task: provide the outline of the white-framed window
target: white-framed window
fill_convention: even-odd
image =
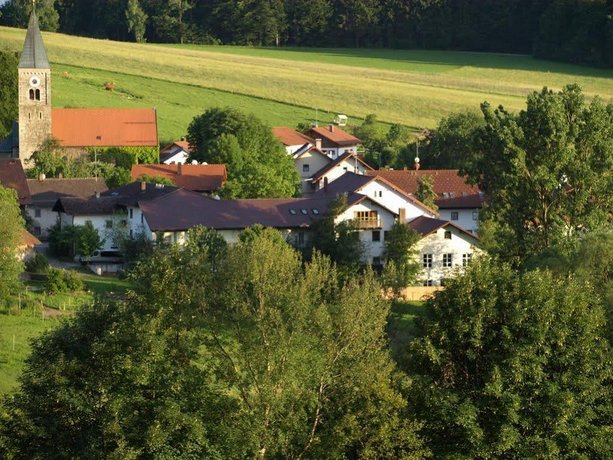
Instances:
[[[296,238],[297,246],[299,247],[303,247],[305,243],[305,233],[303,232],[298,232],[297,235],[297,240]]]
[[[467,266],[471,263],[473,254],[471,253],[466,253],[462,255],[462,264],[463,266]]]
[[[444,255],[443,253],[443,267],[446,268],[451,268],[453,265],[453,254],[449,253],[445,253]]]
[[[381,234],[380,230],[373,230],[372,233],[372,241],[375,242],[380,242],[381,240]]]
[[[380,266],[381,264],[381,258],[377,256],[375,257],[373,257],[373,261],[372,264],[376,266]]]
[[[41,216],[41,210],[40,208],[36,208],[35,207],[34,212],[36,218],[40,218]]]
[[[310,165],[308,164],[303,164],[302,167],[302,171],[305,172],[309,172],[310,170]]]
[[[422,264],[424,268],[431,268],[432,266],[433,258],[433,254],[429,253],[430,254],[423,254],[423,262]]]
[[[479,217],[479,212],[478,210],[474,210],[472,213],[472,219],[475,221],[477,221]]]
[[[459,220],[459,212],[457,211],[452,211],[451,214],[451,220],[454,221],[455,221]]]
[[[452,239],[452,232],[449,230],[448,230],[444,232],[444,238],[447,239]]]
[[[433,286],[433,281],[432,279],[428,279],[423,281],[423,286]]]

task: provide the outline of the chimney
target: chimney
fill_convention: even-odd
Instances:
[[[405,223],[406,221],[406,209],[404,208],[399,208],[398,215],[399,213],[399,222],[401,223]]]
[[[45,180],[46,178],[46,177],[45,173],[40,173],[38,178],[41,182]]]
[[[143,181],[140,184],[140,190],[141,192],[145,192],[147,187],[147,183]]]
[[[330,126],[329,124],[329,130],[330,132],[334,132],[335,131],[335,127],[332,123]]]
[[[58,173],[58,178],[61,179],[63,178],[63,173],[59,172],[61,173]]]
[[[182,176],[182,166],[183,166],[181,162],[177,163],[177,174],[178,176]]]
[[[321,150],[322,146],[322,140],[321,138],[317,138],[316,140],[315,138],[315,145],[316,149]]]

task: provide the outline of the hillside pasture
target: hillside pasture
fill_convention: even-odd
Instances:
[[[125,43],[45,33],[44,38],[56,76],[68,66],[89,71],[100,71],[126,75],[124,94],[108,99],[108,105],[155,105],[158,109],[162,133],[178,133],[179,124],[184,132],[187,120],[209,105],[203,101],[217,97],[225,103],[212,105],[236,105],[238,99],[230,97],[254,98],[245,103],[270,124],[292,125],[297,120],[313,120],[315,107],[327,113],[344,113],[354,117],[362,117],[369,113],[376,113],[381,121],[404,124],[413,128],[434,127],[442,116],[468,108],[477,110],[483,100],[517,111],[524,106],[526,93],[547,86],[558,89],[567,83],[578,82],[588,97],[599,95],[607,99],[613,97],[613,71],[539,61],[526,56],[511,56],[496,54],[425,51],[256,49],[243,47],[177,46]],[[88,100],[84,92],[81,98],[72,85],[54,84],[54,102],[58,105],[102,105],[97,99]],[[1,27],[0,46],[17,51],[21,49],[25,31]],[[270,113],[282,107],[265,105],[270,101],[282,104],[286,109],[278,119],[287,121],[278,124]],[[140,95],[143,99],[131,100],[126,94]],[[182,106],[189,99],[191,107]],[[286,116],[295,110],[298,115]]]

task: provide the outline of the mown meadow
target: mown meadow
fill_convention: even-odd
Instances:
[[[289,125],[314,120],[318,109],[318,122],[329,122],[335,113],[345,113],[355,121],[370,113],[376,113],[381,122],[404,124],[416,129],[435,126],[442,116],[465,109],[477,109],[483,100],[517,111],[524,106],[526,93],[547,86],[557,89],[570,82],[579,82],[588,98],[598,95],[606,99],[613,97],[613,71],[537,60],[527,56],[441,51],[286,49],[210,46],[136,44],[44,33],[44,38],[54,70],[53,97],[55,106],[156,106],[160,122],[160,138],[164,140],[181,136],[192,117],[211,106],[232,105],[257,115],[271,125]],[[25,30],[0,27],[0,47],[17,51],[22,47]],[[108,80],[116,83],[114,92],[104,91],[103,86]]]

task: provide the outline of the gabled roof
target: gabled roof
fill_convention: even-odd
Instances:
[[[107,215],[113,214],[113,212],[120,208],[121,205],[119,197],[104,196],[97,197],[92,197],[87,198],[73,197],[65,197],[59,198],[53,207],[52,210],[56,212],[62,212],[72,216]]]
[[[44,207],[52,207],[59,198],[64,197],[89,197],[93,195],[97,192],[106,192],[108,188],[103,178],[50,178],[45,180],[33,179],[28,179],[27,182],[32,198],[32,204]]]
[[[137,146],[158,146],[157,116],[155,109],[123,109],[101,108],[96,109],[86,108],[54,108],[52,112],[52,135],[65,147],[90,147]]]
[[[481,208],[486,200],[485,196],[481,193],[473,194],[451,198],[437,199],[435,202],[439,209],[466,209]]]
[[[168,145],[160,150],[160,162],[163,163],[171,158],[181,151],[183,151],[189,154],[191,151],[188,141],[184,140],[179,140],[181,141],[176,141]]]
[[[307,153],[316,154],[324,158],[329,162],[333,162],[330,158],[326,153],[321,150],[316,148],[313,144],[306,144],[296,151],[293,156],[294,160],[298,159]]]
[[[333,125],[331,125],[324,127],[313,127],[305,133],[313,139],[321,138],[340,147],[357,145],[362,143],[362,141],[356,137],[348,133],[337,126]]]
[[[285,127],[273,127],[272,130],[274,136],[282,143],[286,146],[303,145],[307,143],[313,143],[313,140],[307,136],[291,128]]]
[[[141,164],[132,166],[131,174],[133,180],[137,180],[141,175],[165,177],[174,182],[177,187],[181,187],[191,191],[204,192],[212,192],[220,189],[227,179],[227,173],[225,165],[221,164],[197,165],[177,165],[155,164]]]
[[[477,241],[480,239],[476,235],[449,221],[431,218],[424,216],[419,216],[408,223],[409,227],[416,231],[418,233],[425,237],[444,227],[450,226],[455,228],[464,234]]]
[[[361,175],[350,172],[346,172],[342,176],[331,182],[325,187],[318,190],[315,195],[337,194],[355,192],[359,193],[362,188],[373,181],[378,181],[404,197],[418,207],[429,212],[431,214],[437,216],[439,213],[426,205],[414,196],[403,191],[390,182],[381,177],[377,176]],[[372,200],[378,203],[380,203],[376,200]]]
[[[35,11],[33,11],[30,16],[25,40],[19,63],[17,68],[24,68],[31,69],[35,68],[46,69],[50,69],[50,65],[49,63],[39,27],[38,19]]]
[[[31,248],[37,245],[41,244],[41,242],[37,237],[33,235],[28,231],[24,228],[21,233],[20,246],[23,247],[27,248]]]
[[[478,195],[480,191],[477,185],[468,185],[465,178],[459,175],[459,170],[456,169],[452,170],[379,170],[366,172],[370,175],[374,175],[382,177],[408,193],[416,193],[419,183],[419,179],[424,176],[429,176],[433,178],[433,189],[440,199],[454,198],[471,195]]]
[[[0,185],[16,190],[20,206],[21,205],[26,205],[31,203],[31,197],[23,168],[20,160],[16,159],[2,159],[0,162]]]
[[[138,203],[152,231],[183,231],[199,225],[218,230],[240,230],[258,224],[266,227],[279,228],[307,228],[326,214],[334,198],[330,197],[263,199],[218,200],[206,197],[196,193],[182,189],[155,200]],[[359,194],[349,194],[347,200],[349,207],[369,198]]]
[[[311,177],[314,182],[318,180],[335,167],[344,161],[348,160],[351,158],[353,158],[364,166],[366,170],[373,170],[373,168],[369,165],[356,154],[351,152],[346,152],[340,156],[318,171]]]
[[[155,199],[178,190],[177,187],[162,185],[150,184],[136,181],[131,183],[117,187],[101,193],[101,197],[113,197],[117,198],[117,204],[124,206],[137,206],[139,201],[145,201]]]

